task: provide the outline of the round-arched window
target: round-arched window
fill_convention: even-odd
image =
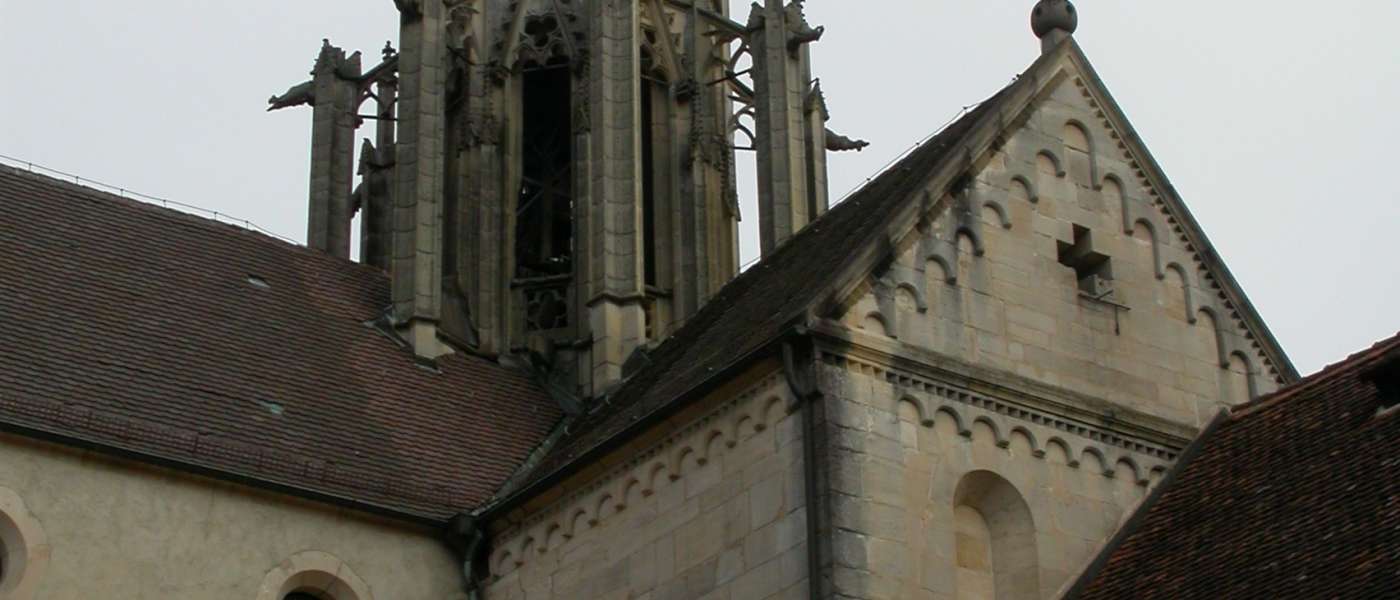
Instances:
[[[43,530],[17,494],[12,490],[0,487],[0,598],[30,598],[48,560],[49,550]]]
[[[375,600],[369,586],[354,573],[351,567],[334,555],[320,551],[305,551],[289,557],[271,569],[264,578],[257,600]]]

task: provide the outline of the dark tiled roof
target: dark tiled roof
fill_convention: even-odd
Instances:
[[[456,354],[440,361],[440,373],[424,369],[391,339],[364,324],[388,306],[388,279],[382,272],[229,226],[0,166],[0,421],[8,426],[347,499],[422,518],[440,520],[486,501],[558,422],[560,409],[525,375],[481,359]],[[266,290],[249,283],[250,275],[266,281]]]
[[[650,354],[649,363],[606,400],[567,428],[571,432],[554,445],[526,481],[526,486],[537,483],[654,414],[672,408],[681,397],[725,369],[768,346],[818,301],[823,291],[830,289],[853,254],[870,244],[883,242],[884,228],[905,202],[918,201],[917,188],[950,155],[950,152],[1004,94],[1003,90],[916,148],[911,153],[786,242],[773,253],[729,283],[686,324]]]
[[[1378,389],[1365,375],[1379,363],[1400,357],[1400,339],[1395,337],[1285,389],[1242,407],[1201,442],[1200,452],[1177,472],[1118,546],[1110,550],[1099,571],[1090,572],[1078,599],[1353,598],[1394,598],[1400,596],[1400,414],[1378,415]]]

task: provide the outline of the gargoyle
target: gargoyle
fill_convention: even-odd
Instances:
[[[276,110],[302,105],[311,104],[315,102],[313,81],[307,81],[300,84],[293,86],[280,96],[274,95],[269,100],[269,112]]]
[[[824,33],[824,25],[814,28],[806,21],[801,0],[795,0],[786,7],[786,22],[789,30],[788,45],[789,51],[795,53],[804,45],[820,40]]]
[[[834,152],[853,151],[861,151],[870,145],[868,141],[854,139],[844,136],[833,131],[829,128],[825,128],[826,150]]]

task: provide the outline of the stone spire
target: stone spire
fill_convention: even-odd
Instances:
[[[1039,0],[1033,10],[1031,21],[1032,29],[1036,36],[1042,40],[1042,52],[1049,52],[1065,39],[1071,36],[1077,28],[1078,22],[1078,12],[1070,0]]]

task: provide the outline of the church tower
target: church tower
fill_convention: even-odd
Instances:
[[[760,217],[765,255],[827,208],[825,149],[858,149],[864,145],[827,133],[825,103],[811,72],[807,46],[823,33],[805,23],[800,2],[756,4],[746,26],[732,20],[721,0],[395,0],[401,17],[399,50],[387,46],[381,64],[363,72],[358,52],[351,56],[325,42],[312,80],[272,99],[272,109],[306,103],[314,107],[309,246],[348,258],[352,214],[360,211],[360,260],[386,270],[392,278],[392,303],[384,322],[425,361],[458,349],[488,356],[527,355],[562,388],[582,396],[597,396],[625,377],[624,366],[637,352],[665,339],[738,272],[736,151],[753,151],[759,166]],[[368,118],[377,131],[359,147],[359,187],[351,188],[355,131]]]

